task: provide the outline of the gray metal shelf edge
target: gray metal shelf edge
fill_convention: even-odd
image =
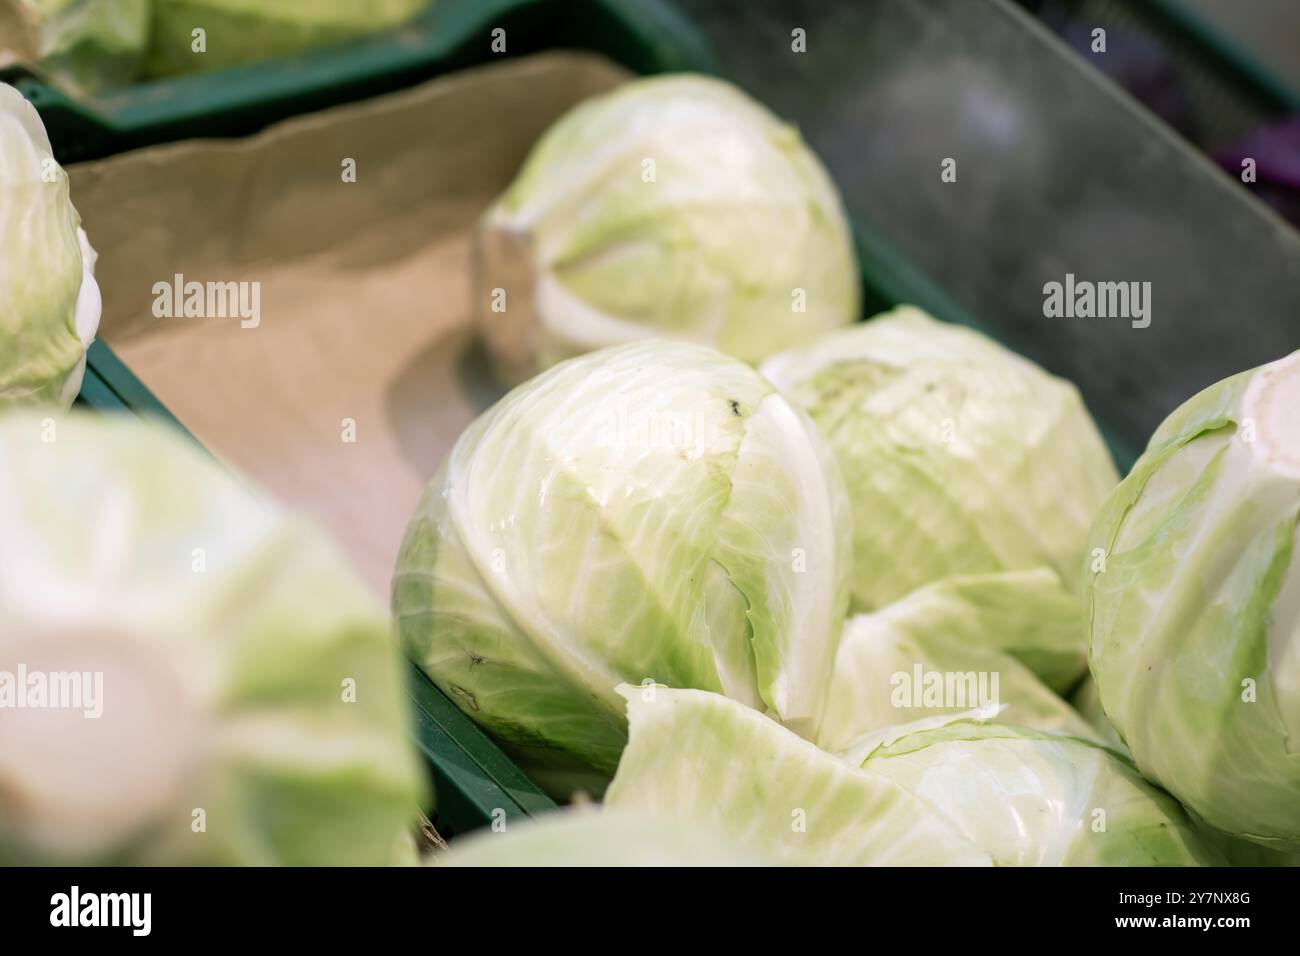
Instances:
[[[440,831],[450,835],[483,826],[497,819],[520,820],[552,809],[556,806],[418,667],[408,661],[407,691],[412,709],[411,734],[432,778],[436,802],[432,818]],[[96,340],[89,352],[86,372],[77,404],[103,413],[126,413],[162,421],[188,435],[188,431],[104,343]]]

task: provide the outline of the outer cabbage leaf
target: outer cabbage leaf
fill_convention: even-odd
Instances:
[[[628,701],[630,740],[606,796],[606,806],[704,826],[740,844],[790,863],[808,865],[988,865],[990,858],[926,803],[886,777],[860,771],[802,739],[761,714],[720,695],[700,691],[624,686],[619,690]]]
[[[817,743],[826,749],[841,752],[869,731],[925,717],[978,709],[995,721],[1101,740],[1090,725],[1025,665],[1031,663],[1060,690],[1073,684],[1085,662],[1082,647],[1082,613],[1077,599],[1065,592],[1052,572],[1041,569],[949,579],[929,585],[874,613],[854,616],[847,622],[839,646],[825,717]]]
[[[955,825],[967,839],[989,853],[998,865],[1142,866],[1223,865],[1222,857],[1199,838],[1182,808],[1172,798],[1148,784],[1128,761],[1116,753],[1086,740],[969,720],[959,720],[942,727],[905,735],[873,750],[860,766],[898,784]]]

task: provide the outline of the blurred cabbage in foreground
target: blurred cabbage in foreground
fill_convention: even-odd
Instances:
[[[133,419],[74,415],[57,420],[19,413],[0,419],[0,861],[14,863],[215,864],[383,864],[400,858],[403,831],[415,817],[419,792],[417,767],[406,737],[404,703],[388,620],[325,537],[252,492],[181,435]]]
[[[834,183],[797,132],[731,84],[705,76],[671,75],[638,80],[581,104],[557,121],[536,144],[514,181],[482,221],[476,245],[475,306],[501,378],[513,385],[567,357],[644,338],[675,338],[712,346],[751,363],[854,321],[858,311],[859,282],[848,224]]]
[[[86,352],[99,325],[101,306],[99,290],[93,276],[94,256],[70,199],[68,177],[53,157],[51,145],[36,110],[12,87],[0,83],[0,407],[19,404],[70,405],[78,393],[84,375]]]

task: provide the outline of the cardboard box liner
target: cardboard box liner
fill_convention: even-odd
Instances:
[[[419,495],[462,430],[501,395],[471,325],[470,246],[476,220],[512,179],[536,138],[571,105],[627,80],[626,71],[592,55],[550,53],[453,74],[393,95],[293,119],[245,140],[188,141],[71,167],[72,195],[99,258],[96,270],[105,306],[100,335],[185,426],[222,461],[249,476],[285,503],[315,516],[340,542],[377,593],[386,598],[398,547]],[[155,283],[174,285],[178,274],[185,282],[260,282],[260,325],[236,317],[155,317]],[[344,181],[345,161],[355,160],[355,182]]]

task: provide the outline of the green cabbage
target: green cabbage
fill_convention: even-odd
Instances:
[[[990,854],[997,865],[1141,866],[1222,865],[1224,859],[1197,835],[1192,823],[1175,801],[1146,782],[1126,759],[1102,746],[1080,739],[970,720],[958,720],[941,727],[897,736],[873,749],[861,763],[862,768],[893,781],[953,823],[966,838]]]
[[[560,119],[535,146],[516,179],[484,218],[477,241],[475,305],[502,378],[514,384],[565,357],[654,336],[689,339],[753,362],[853,321],[857,317],[859,284],[849,230],[835,186],[797,133],[735,87],[716,79],[689,74],[639,80],[582,104]]]
[[[14,404],[45,404],[69,406],[78,393],[85,368],[86,350],[94,337],[100,319],[100,296],[92,273],[95,256],[80,227],[80,219],[70,200],[67,175],[53,158],[51,146],[36,110],[12,87],[0,83],[0,409]]]
[[[741,845],[789,863],[821,865],[1213,865],[1223,859],[1199,839],[1178,803],[1148,784],[1124,758],[1089,741],[967,719],[933,718],[881,732],[858,751],[835,757],[799,738],[768,718],[716,693],[626,686],[619,689],[627,700],[631,737],[605,799],[606,807],[704,826]]]
[[[981,709],[990,720],[1101,740],[1100,736],[1056,693],[1072,687],[1085,664],[1082,639],[1082,613],[1078,600],[1065,592],[1052,572],[1040,569],[949,579],[926,586],[874,613],[857,615],[847,622],[840,644],[818,744],[830,751],[843,751],[868,732],[927,717]]]
[[[809,739],[816,735],[847,600],[850,518],[839,476],[807,420],[750,367],[704,347],[649,340],[570,360],[516,389],[471,425],[425,493],[402,544],[394,581],[394,608],[407,652],[452,699],[497,737],[544,784],[562,795],[578,784],[598,792],[614,770],[626,739],[626,716],[615,685],[648,681],[719,691],[774,714]]]
[[[7,16],[19,35],[0,40],[0,48],[7,46],[21,59],[36,63],[68,92],[78,95],[95,94],[132,82],[139,72],[149,38],[150,0],[0,0],[0,26]]]
[[[952,576],[1048,567],[1076,594],[1080,585],[1079,566],[1090,519],[1119,476],[1074,386],[1047,373],[974,331],[936,321],[913,308],[903,307],[851,329],[828,335],[812,346],[771,358],[760,371],[809,413],[837,457],[853,503],[855,529],[853,603],[855,610],[874,611],[928,583]]]
[[[0,862],[150,864],[379,864],[397,859],[401,833],[416,818],[419,770],[406,736],[404,700],[389,621],[325,537],[252,492],[181,435],[129,418],[69,416],[58,421],[18,412],[0,419],[0,704]],[[35,688],[67,687],[77,682],[55,709]]]
[[[797,736],[767,717],[724,696],[702,691],[624,685],[619,689],[626,701],[631,736],[605,800],[606,807],[705,827],[740,845],[794,865],[990,865],[990,857],[921,800],[884,776],[864,773]]]
[[[67,91],[77,95],[99,95],[144,79],[218,69],[288,55],[396,27],[430,5],[434,0],[0,0],[0,52],[36,63]],[[203,29],[203,50],[195,50],[194,30]]]
[[[1300,352],[1215,384],[1180,406],[1158,429],[1129,475],[1106,501],[1092,528],[1088,561],[1091,668],[1104,709],[1143,772],[1217,829],[1278,850],[1300,850],[1300,559],[1296,558],[1300,518]]]
[[[429,5],[434,0],[152,0],[151,36],[144,72],[153,77],[216,69],[283,56],[396,27]],[[192,31],[201,26],[206,32],[204,52],[193,52]]]

